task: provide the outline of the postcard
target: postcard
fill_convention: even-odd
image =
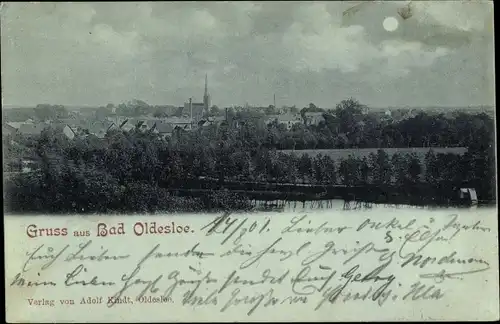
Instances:
[[[3,150],[6,319],[10,323],[231,322],[414,321],[499,320],[499,291],[493,4],[487,1],[229,2],[174,2],[47,2],[1,3],[2,136]]]

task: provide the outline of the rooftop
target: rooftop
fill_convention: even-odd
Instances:
[[[281,115],[277,115],[278,122],[279,121],[285,122],[290,121],[296,121],[301,119],[301,116],[297,114],[283,114]]]
[[[157,129],[159,133],[172,133],[174,128],[172,124],[162,123],[156,125],[156,129]]]
[[[41,134],[42,130],[48,127],[48,125],[44,123],[39,123],[33,124],[29,123],[25,123],[21,125],[20,124],[19,131],[20,132],[27,135],[37,135]]]
[[[305,112],[305,116],[312,117],[320,116],[323,117],[324,112]]]

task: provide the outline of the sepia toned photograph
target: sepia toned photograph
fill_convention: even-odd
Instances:
[[[498,276],[497,215],[496,128],[493,1],[248,1],[244,2],[160,1],[150,2],[1,2],[1,76],[4,222],[10,248],[6,248],[8,313],[14,322],[67,322],[246,321],[330,321],[333,309],[339,321],[498,319]],[[464,306],[464,295],[475,302]]]

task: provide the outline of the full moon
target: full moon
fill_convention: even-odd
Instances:
[[[390,32],[395,31],[398,27],[399,24],[397,19],[393,17],[386,17],[383,22],[383,26],[385,30]]]

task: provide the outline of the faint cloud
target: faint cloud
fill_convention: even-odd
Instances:
[[[452,52],[442,47],[427,49],[421,42],[400,40],[389,40],[383,41],[379,44],[369,40],[365,28],[359,25],[354,25],[343,27],[327,13],[322,13],[318,19],[314,19],[314,14],[321,9],[322,5],[316,5],[312,7],[301,7],[304,11],[300,14],[296,14],[297,20],[287,31],[283,37],[283,44],[290,54],[286,60],[290,68],[295,71],[305,71],[320,72],[324,70],[335,70],[345,73],[355,73],[364,66],[372,66],[371,71],[379,70],[389,76],[396,76],[409,73],[412,68],[423,67],[432,65],[436,59]]]
[[[92,36],[93,34],[92,40],[96,45],[101,46],[101,49],[105,49],[110,52],[116,55],[130,56],[134,56],[139,53],[141,49],[139,43],[139,37],[138,33],[134,31],[128,32],[124,32],[118,33],[109,25],[100,24],[95,26],[94,25]]]
[[[382,43],[380,51],[381,59],[386,62],[382,70],[387,74],[393,76],[398,76],[398,74],[409,74],[412,68],[420,67],[426,67],[431,65],[439,58],[451,53],[451,50],[441,47],[433,50],[424,48],[423,44],[416,42],[409,42],[387,41]]]
[[[493,20],[493,3],[490,1],[464,1],[460,2],[456,1],[414,1],[415,13],[414,17],[422,23],[431,24],[436,24],[464,31],[480,31],[484,29],[489,20]]]
[[[12,2],[2,9],[2,58],[10,63],[2,65],[2,76],[9,80],[3,89],[10,102],[87,102],[109,102],[113,98],[127,98],[134,96],[157,102],[186,99],[190,96],[202,96],[205,72],[209,74],[214,100],[218,104],[251,100],[268,100],[280,82],[287,78],[286,92],[292,104],[309,96],[325,96],[327,103],[331,94],[314,90],[332,79],[340,94],[361,83],[367,83],[359,92],[370,91],[376,83],[390,84],[402,76],[419,71],[430,74],[435,68],[444,70],[450,67],[433,65],[444,57],[452,57],[466,51],[475,52],[467,57],[468,62],[484,61],[484,56],[476,55],[482,48],[463,45],[473,40],[475,44],[493,42],[484,31],[491,13],[491,5],[471,7],[453,2],[434,2],[430,5],[415,2],[415,14],[390,35],[382,30],[382,21],[387,9],[394,17],[401,2],[365,5],[351,18],[342,17],[342,13],[350,4],[343,2],[139,2],[47,3],[33,4]],[[449,86],[449,80],[444,80],[442,87]],[[471,62],[463,69],[470,72]],[[152,93],[150,83],[156,86]],[[222,90],[215,92],[219,85]]]

